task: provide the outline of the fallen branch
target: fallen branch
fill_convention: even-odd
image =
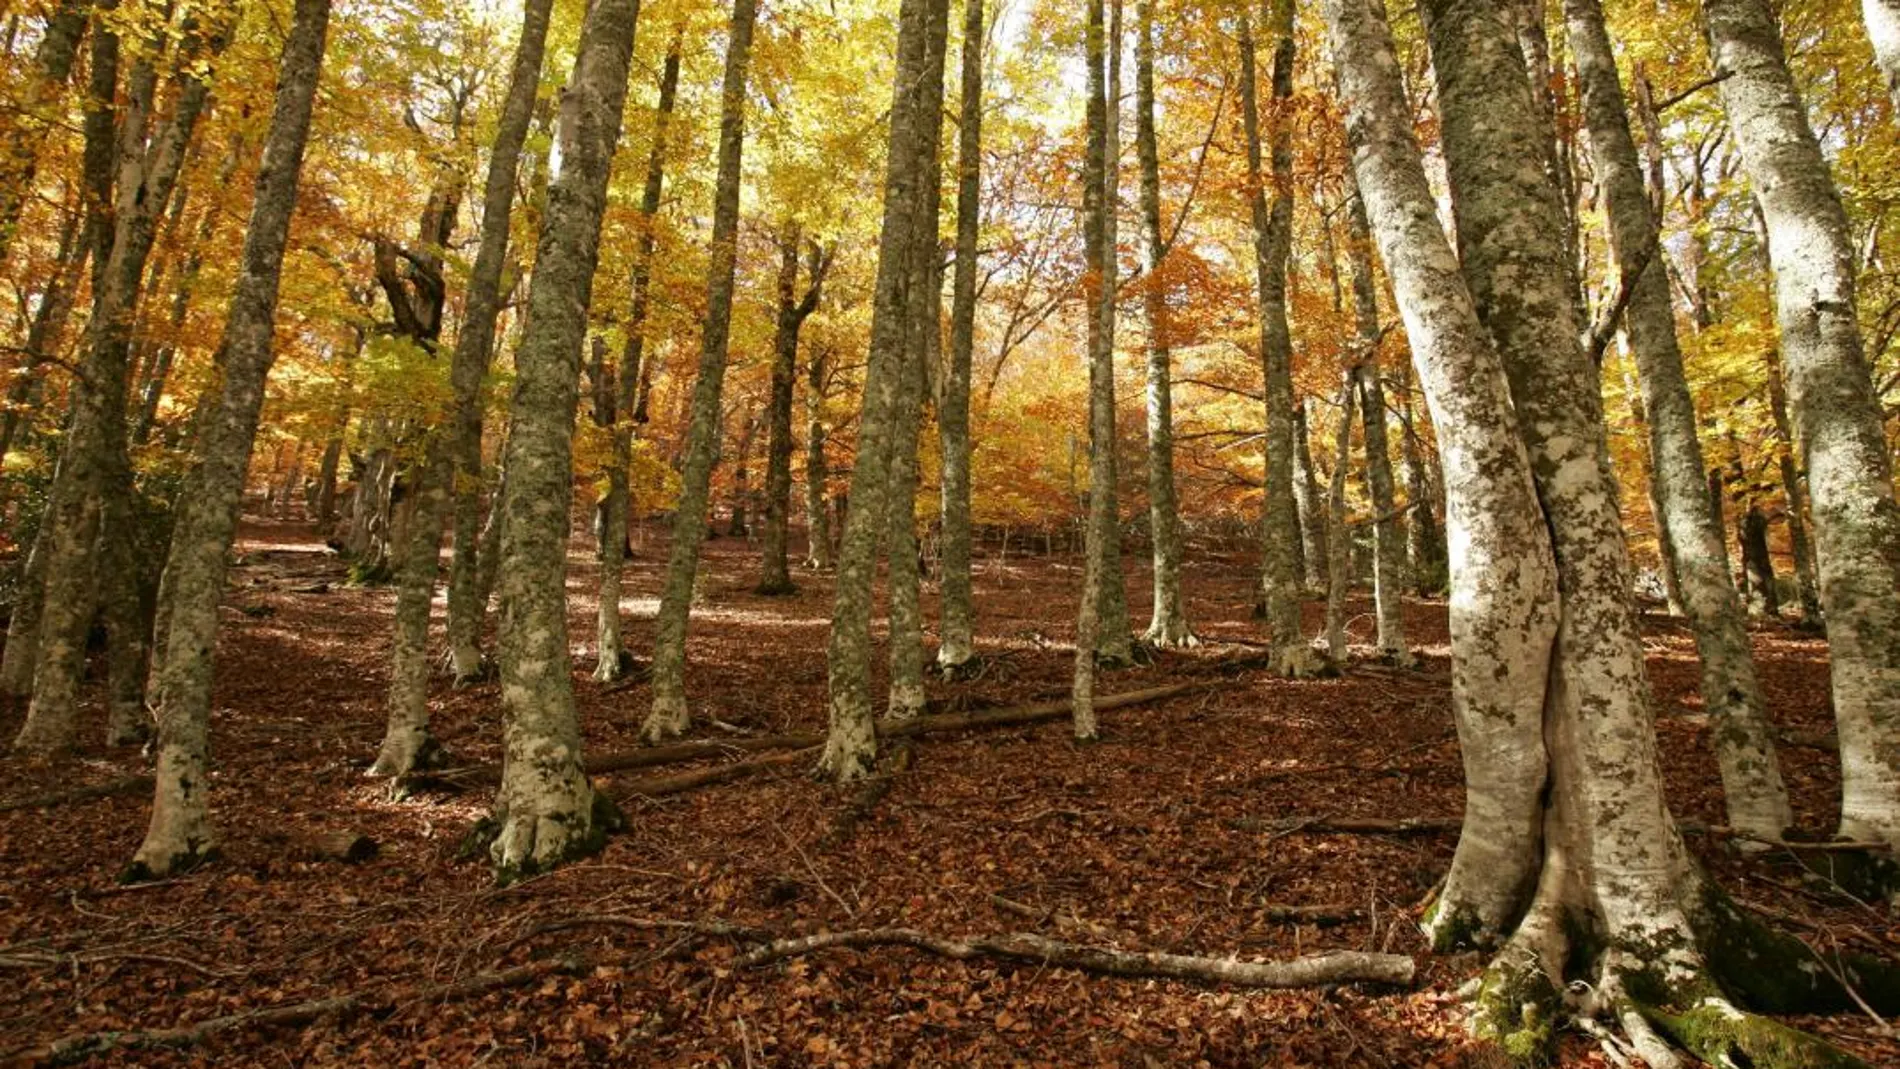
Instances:
[[[750,753],[810,748],[826,741],[823,732],[801,732],[751,738],[692,741],[619,753],[600,754],[583,759],[583,766],[590,776]],[[1068,718],[1072,709],[1067,697],[1045,702],[972,712],[939,714],[900,720],[888,718],[877,723],[879,739],[907,738],[920,735],[1023,725]],[[400,781],[407,786],[478,786],[498,782],[499,767],[494,764],[416,773]],[[1099,711],[1159,701],[1229,684],[1225,681],[1195,681],[1102,697],[1094,704]]]
[[[154,782],[151,776],[142,774],[103,784],[65,790],[27,798],[0,802],[0,813],[26,809],[49,808],[69,803],[152,790]]]
[[[665,776],[651,777],[634,780],[625,785],[627,792],[649,798],[654,798],[686,792],[700,787],[752,776],[766,771],[814,758],[817,746],[804,749],[772,755],[756,759]]]
[[[1238,818],[1227,821],[1229,826],[1242,831],[1271,833],[1277,837],[1299,833],[1326,834],[1420,835],[1455,832],[1461,829],[1462,819],[1429,817],[1393,819],[1388,818],[1311,816],[1284,818],[1272,821],[1255,818]]]
[[[10,1057],[8,1063],[29,1066],[64,1066],[116,1050],[141,1050],[191,1047],[221,1033],[245,1029],[304,1026],[326,1018],[392,1011],[404,1002],[434,1002],[471,997],[504,988],[521,986],[555,973],[574,974],[583,971],[583,962],[574,958],[553,958],[495,972],[485,973],[447,984],[433,985],[406,994],[389,989],[366,993],[355,993],[228,1015],[174,1028],[138,1031],[102,1031],[72,1035]]]
[[[1256,962],[1069,944],[1026,933],[952,940],[933,936],[913,929],[889,928],[824,933],[772,943],[737,957],[735,967],[747,968],[836,947],[905,946],[955,960],[990,958],[1063,967],[1112,976],[1148,977],[1262,988],[1295,988],[1354,982],[1365,982],[1404,987],[1412,984],[1416,967],[1410,956],[1342,951],[1277,962]]]

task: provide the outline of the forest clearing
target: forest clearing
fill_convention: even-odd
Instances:
[[[1104,714],[1104,742],[1078,748],[1060,723],[919,737],[911,763],[848,832],[838,826],[859,791],[813,782],[809,756],[751,778],[646,800],[634,793],[646,769],[600,776],[631,824],[594,859],[509,888],[493,888],[479,860],[455,860],[459,839],[485,810],[486,791],[423,786],[401,805],[364,776],[382,728],[390,592],[344,586],[345,565],[302,523],[248,525],[225,618],[214,798],[225,830],[220,864],[170,881],[121,888],[115,879],[144,822],[139,791],[8,812],[0,840],[6,882],[0,960],[14,981],[0,1003],[14,1051],[86,1033],[167,1028],[347,995],[373,998],[362,1011],[283,1026],[245,1024],[177,1047],[109,1053],[105,1064],[404,1064],[901,1065],[905,1064],[1458,1066],[1472,1057],[1454,992],[1482,966],[1474,954],[1432,955],[1417,921],[1451,854],[1462,791],[1448,702],[1443,604],[1407,604],[1423,664],[1401,673],[1365,659],[1338,678],[1279,681],[1260,667],[1246,553],[1198,552],[1184,586],[1207,645],[1106,677],[1104,692],[1136,692],[1181,682],[1206,688]],[[752,550],[742,538],[709,543],[703,613],[721,623],[695,635],[691,657],[716,742],[823,729],[825,582],[808,580],[792,602],[750,593]],[[948,938],[1031,932],[1074,943],[1275,961],[1335,948],[1415,956],[1416,983],[1284,992],[1099,975],[998,960],[950,961],[903,947],[836,950],[750,968],[734,961],[764,940],[898,926]],[[1033,555],[979,559],[975,588],[991,667],[976,681],[931,686],[932,711],[1013,707],[1066,694],[1071,650],[1043,628],[1043,604],[1073,594],[1079,560]],[[1885,908],[1857,902],[1789,854],[1740,856],[1727,840],[1690,839],[1737,899],[1795,930],[1818,950],[1896,954],[1900,931]],[[1651,616],[1646,639],[1672,810],[1686,823],[1720,825],[1724,812],[1688,641],[1680,625]],[[1792,734],[1829,730],[1821,643],[1788,627],[1754,635],[1777,727]],[[589,754],[635,752],[645,687],[593,683],[577,668],[575,683]],[[499,757],[494,682],[443,695],[433,719],[456,767]],[[88,746],[76,767],[38,776],[12,766],[5,803],[120,781],[145,767],[129,754]],[[1831,753],[1789,748],[1786,771],[1799,825],[1825,827],[1839,786]],[[1900,1045],[1870,1017],[1800,1020],[1876,1066],[1900,1060]],[[630,639],[645,641],[661,577],[654,545],[629,568]],[[1324,823],[1357,818],[1426,823],[1422,832],[1327,832]],[[575,553],[573,626],[592,618],[587,553]],[[447,993],[457,985],[534,965],[557,967],[485,992]],[[353,861],[320,853],[339,832],[374,841],[375,857]],[[1571,1036],[1561,1064],[1604,1066],[1593,1042]],[[1353,606],[1357,652],[1369,659],[1367,604]],[[737,753],[675,768],[715,767],[752,756]]]

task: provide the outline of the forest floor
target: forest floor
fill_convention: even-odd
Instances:
[[[401,803],[364,775],[381,737],[393,590],[345,587],[344,567],[310,525],[253,521],[244,528],[218,656],[212,791],[223,859],[181,879],[125,887],[115,881],[145,831],[149,799],[143,789],[0,813],[0,1058],[82,1032],[168,1028],[315,999],[363,993],[362,1009],[298,1027],[234,1027],[178,1050],[113,1051],[100,1064],[654,1065],[1453,1066],[1468,1063],[1456,990],[1482,967],[1480,957],[1429,955],[1414,922],[1450,857],[1456,834],[1319,834],[1301,824],[1321,817],[1457,818],[1462,780],[1449,712],[1445,606],[1408,602],[1408,627],[1424,663],[1411,673],[1371,664],[1369,608],[1354,602],[1355,666],[1342,678],[1285,683],[1259,670],[1249,553],[1194,552],[1185,574],[1192,619],[1207,645],[1101,679],[1098,695],[1201,679],[1210,689],[1104,713],[1105,742],[1078,748],[1062,723],[919,737],[911,766],[848,838],[830,834],[855,793],[811,781],[806,759],[755,777],[646,801],[627,791],[639,771],[598,778],[631,821],[597,858],[500,890],[482,862],[456,860],[457,841],[486,809],[489,789],[429,790]],[[785,935],[898,925],[950,937],[1027,931],[1128,949],[1279,959],[1336,947],[1416,955],[1417,988],[1258,992],[980,960],[950,961],[902,948],[832,950],[752,969],[734,965],[745,943],[626,919],[734,923]],[[690,642],[689,690],[705,736],[823,729],[830,579],[802,573],[797,597],[755,596],[756,547],[725,537],[709,542]],[[1066,556],[988,556],[977,567],[981,676],[931,687],[935,708],[976,710],[1065,695],[1080,561]],[[1887,908],[1856,903],[1777,853],[1744,857],[1700,836],[1690,841],[1726,888],[1817,948],[1900,954],[1900,926]],[[1699,712],[1693,645],[1680,624],[1652,617],[1646,634],[1672,807],[1681,820],[1721,823],[1718,776]],[[647,687],[610,688],[589,679],[594,579],[591,546],[576,542],[570,583],[576,688],[589,755],[635,749]],[[1825,645],[1788,628],[1754,635],[1773,718],[1785,729],[1829,729]],[[102,714],[93,712],[79,758],[50,768],[0,760],[0,804],[145,773],[138,753],[101,748]],[[434,697],[435,730],[460,765],[498,759],[500,704],[492,682]],[[1826,749],[1785,747],[1782,758],[1801,826],[1833,824],[1838,768]],[[660,534],[642,531],[625,604],[631,648],[649,649],[664,554]],[[1900,1065],[1900,1046],[1870,1017],[1799,1020],[1876,1065]],[[498,970],[573,956],[585,967],[482,993],[441,989]],[[322,860],[307,844],[343,829],[375,839],[378,856],[356,864]],[[1127,590],[1137,628],[1147,621],[1147,569],[1131,555]],[[1593,1045],[1570,1036],[1563,1065],[1605,1065]],[[0,714],[8,738],[23,712]]]

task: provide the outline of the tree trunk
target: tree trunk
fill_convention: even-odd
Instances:
[[[1288,321],[1286,276],[1291,244],[1292,211],[1290,123],[1276,117],[1271,144],[1273,198],[1269,209],[1267,175],[1263,168],[1261,126],[1253,36],[1249,16],[1243,14],[1240,24],[1242,118],[1245,134],[1259,306],[1259,341],[1265,386],[1267,431],[1265,495],[1262,514],[1263,582],[1267,626],[1278,671],[1293,677],[1312,673],[1317,664],[1300,625],[1301,578],[1293,550],[1302,537],[1295,485],[1295,421],[1290,368],[1291,339]],[[1274,37],[1273,98],[1277,105],[1291,98],[1294,55],[1294,0],[1270,0],[1270,31]]]
[[[1415,593],[1422,597],[1438,595],[1447,588],[1447,549],[1438,511],[1443,502],[1443,488],[1427,461],[1413,400],[1412,360],[1401,360],[1397,369],[1398,414],[1401,422],[1401,457],[1404,469],[1408,507],[1406,523],[1407,569]]]
[[[1097,272],[1102,295],[1095,312],[1100,319],[1100,336],[1092,341],[1090,383],[1091,409],[1090,435],[1091,499],[1090,552],[1094,554],[1098,598],[1094,651],[1099,660],[1106,665],[1129,665],[1133,658],[1122,563],[1119,500],[1119,467],[1114,370],[1119,290],[1120,119],[1122,36],[1122,0],[1108,0],[1106,39],[1103,50],[1105,65],[1105,99],[1102,164],[1099,172],[1103,199],[1100,218],[1101,251]],[[1093,510],[1097,494],[1102,497],[1103,511]]]
[[[1375,612],[1380,656],[1392,664],[1408,667],[1415,663],[1405,636],[1402,596],[1408,585],[1404,528],[1396,512],[1394,486],[1387,436],[1387,411],[1378,353],[1383,334],[1379,321],[1371,234],[1364,204],[1354,189],[1348,204],[1349,244],[1354,312],[1358,339],[1357,394],[1362,411],[1366,482],[1373,517]],[[1415,513],[1423,506],[1414,504]]]
[[[64,224],[53,273],[47,278],[25,340],[22,366],[15,369],[0,418],[0,458],[12,450],[24,423],[31,430],[29,414],[38,411],[44,388],[44,367],[59,354],[81,276],[91,252],[84,225],[89,212],[74,209]]]
[[[1763,213],[1773,265],[1789,406],[1811,490],[1821,600],[1827,621],[1835,710],[1842,750],[1843,781],[1842,836],[1900,844],[1900,595],[1900,512],[1895,505],[1891,465],[1855,310],[1855,259],[1845,214],[1787,66],[1774,13],[1764,0],[1709,0],[1703,11],[1714,65],[1728,76],[1720,88],[1743,166]]]
[[[581,766],[581,736],[573,698],[568,643],[565,582],[573,472],[572,443],[578,393],[578,370],[598,258],[598,245],[614,151],[618,143],[639,5],[637,0],[597,0],[586,16],[559,123],[560,174],[551,185],[527,299],[527,328],[516,356],[517,377],[506,450],[507,487],[502,502],[499,663],[505,717],[503,782],[482,831],[498,880],[508,882],[596,850],[619,819],[609,802],[595,792]]]
[[[1323,595],[1330,589],[1328,568],[1331,557],[1328,540],[1328,500],[1312,457],[1311,399],[1303,396],[1296,398],[1292,411],[1293,425],[1294,495],[1299,519],[1300,539],[1296,556],[1296,573],[1300,575],[1305,590]]]
[[[169,204],[190,138],[210,92],[199,66],[215,58],[226,42],[223,30],[208,30],[189,19],[176,57],[174,112],[147,134],[157,92],[151,58],[141,60],[127,79],[127,99],[120,113],[110,222],[100,219],[96,239],[93,305],[83,345],[72,418],[63,448],[62,481],[50,489],[47,522],[54,525],[47,559],[32,702],[13,748],[21,754],[45,755],[71,748],[76,727],[77,697],[84,666],[85,640],[95,612],[94,580],[102,565],[96,554],[103,526],[102,503],[108,495],[129,489],[125,408],[132,330],[159,221]],[[123,487],[113,475],[121,469],[128,473]],[[99,151],[89,135],[87,157]]]
[[[895,410],[901,394],[910,313],[907,292],[923,185],[921,131],[927,124],[916,112],[915,86],[921,82],[926,65],[931,16],[948,9],[929,0],[901,0],[883,206],[873,298],[870,346],[864,377],[862,411],[839,548],[832,626],[827,651],[829,718],[827,741],[818,766],[819,775],[844,783],[863,778],[875,770],[876,736],[871,699],[871,614],[879,533],[888,529],[888,485]]]
[[[1086,67],[1086,136],[1082,224],[1084,234],[1090,439],[1083,590],[1079,607],[1071,699],[1073,738],[1085,742],[1099,739],[1099,726],[1092,698],[1104,624],[1104,573],[1112,565],[1106,554],[1106,533],[1115,523],[1112,490],[1114,480],[1113,345],[1114,312],[1113,252],[1106,223],[1114,208],[1108,204],[1107,152],[1110,100],[1105,68],[1107,50],[1103,0],[1087,0],[1084,52]]]
[[[1674,559],[1674,571],[1702,664],[1702,697],[1716,728],[1713,736],[1721,768],[1730,824],[1753,834],[1776,839],[1792,820],[1739,602],[1727,576],[1722,533],[1702,491],[1704,472],[1693,401],[1686,381],[1656,221],[1645,189],[1600,0],[1566,0],[1565,15],[1581,83],[1583,113],[1596,179],[1605,196],[1622,284],[1631,287],[1623,325],[1639,374],[1648,424],[1652,487],[1661,509],[1658,521]]]
[[[4,261],[11,248],[21,214],[32,193],[40,149],[49,130],[56,124],[59,108],[88,19],[90,4],[85,0],[61,0],[47,17],[31,68],[26,75],[15,104],[0,127],[0,261]],[[99,3],[102,10],[117,6],[113,3]]]
[[[939,249],[942,121],[948,28],[948,0],[931,0],[923,77],[918,89],[919,205],[907,296],[909,323],[901,386],[892,424],[887,561],[890,633],[888,715],[907,719],[920,713],[925,705],[922,596],[915,508],[920,479],[917,451],[931,368],[941,359],[941,278]]]
[[[946,676],[962,672],[975,658],[973,634],[970,399],[977,304],[977,276],[981,219],[981,164],[983,93],[984,0],[964,0],[964,23],[961,48],[961,98],[958,137],[957,227],[953,273],[950,352],[938,412],[941,465],[941,511],[942,545],[938,666]]]
[[[1339,396],[1339,416],[1335,434],[1332,470],[1326,504],[1325,519],[1328,531],[1327,591],[1325,605],[1325,635],[1327,660],[1333,667],[1343,666],[1349,659],[1344,631],[1345,603],[1351,584],[1351,535],[1347,526],[1346,477],[1350,461],[1351,433],[1357,369],[1346,372]]]
[[[656,742],[685,733],[690,724],[684,680],[686,634],[700,551],[707,532],[710,483],[718,446],[721,399],[729,349],[745,124],[747,71],[758,0],[734,0],[723,82],[715,207],[708,270],[705,326],[692,403],[690,425],[652,659],[652,708],[641,732],[645,741]]]
[[[828,363],[825,350],[819,349],[811,358],[807,373],[806,414],[805,509],[807,528],[807,554],[804,567],[816,571],[828,570],[832,563],[830,508],[827,492],[828,478],[826,456],[825,391],[828,375]]]
[[[207,751],[213,661],[220,598],[273,349],[271,345],[281,272],[318,83],[330,10],[328,0],[298,0],[280,61],[274,109],[260,164],[236,287],[220,345],[225,361],[219,402],[201,438],[201,464],[188,497],[182,499],[166,568],[169,610],[158,676],[159,737],[154,807],[148,831],[128,875],[159,878],[198,864],[216,851],[208,808]]]
[[[1758,503],[1751,503],[1743,515],[1739,528],[1740,548],[1746,582],[1746,601],[1749,615],[1774,619],[1780,615],[1780,603],[1772,557],[1768,541],[1768,520]]]
[[[812,242],[808,264],[810,282],[802,298],[797,291],[801,235],[796,223],[780,236],[781,254],[772,372],[765,494],[766,524],[762,561],[762,577],[757,592],[768,595],[785,595],[796,591],[790,575],[788,542],[791,504],[793,437],[792,429],[799,341],[803,323],[818,307],[831,256]]]
[[[1766,349],[1770,406],[1776,429],[1778,470],[1786,503],[1786,514],[1802,618],[1809,625],[1820,624],[1821,610],[1815,574],[1813,551],[1806,521],[1807,496],[1795,458],[1796,447],[1788,410],[1784,379],[1777,348]]]

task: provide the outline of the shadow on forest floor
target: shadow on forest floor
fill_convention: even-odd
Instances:
[[[810,781],[801,767],[654,801],[625,801],[631,826],[596,859],[499,891],[482,865],[452,859],[458,838],[486,810],[486,790],[394,801],[363,775],[380,741],[392,590],[344,587],[344,569],[307,525],[250,522],[226,604],[213,723],[214,798],[223,862],[164,885],[118,889],[112,880],[143,834],[148,799],[132,793],[0,815],[0,1013],[8,1049],[83,1030],[168,1027],[235,1012],[395,984],[408,990],[583,947],[609,965],[515,989],[291,1029],[230,1032],[182,1052],[130,1055],[139,1064],[566,1064],[609,1061],[646,1065],[1460,1065],[1465,1056],[1455,991],[1480,961],[1427,956],[1413,921],[1452,853],[1453,836],[1317,835],[1273,824],[1302,817],[1456,817],[1462,776],[1449,722],[1444,605],[1408,602],[1410,638],[1427,656],[1416,674],[1360,667],[1340,679],[1287,683],[1248,671],[1221,688],[1105,714],[1106,743],[1077,749],[1059,724],[921,739],[913,767],[842,846],[819,846],[850,794]],[[899,924],[946,936],[1032,930],[1129,948],[1279,958],[1335,947],[1420,955],[1416,992],[1246,992],[977,961],[954,963],[899,949],[836,952],[735,972],[728,942],[606,926],[530,934],[549,919],[604,914],[736,922],[784,934]],[[830,579],[802,572],[795,598],[756,597],[756,547],[729,537],[708,543],[687,673],[696,716],[757,733],[823,729]],[[931,685],[932,699],[966,708],[1041,700],[1066,694],[1078,572],[1069,558],[980,559],[976,587],[984,672],[972,682]],[[1722,822],[1716,767],[1699,713],[1693,645],[1677,623],[1653,619],[1648,642],[1672,805],[1681,819]],[[1192,553],[1185,574],[1191,617],[1209,645],[1101,680],[1104,694],[1223,674],[1222,660],[1252,653],[1250,556]],[[1891,915],[1805,885],[1782,858],[1740,860],[1699,840],[1696,847],[1739,900],[1771,906],[1801,936],[1892,956],[1900,937]],[[590,754],[635,748],[648,688],[607,689],[591,681],[592,547],[576,543],[570,584],[576,687]],[[1755,635],[1772,715],[1784,729],[1829,727],[1824,644],[1777,628]],[[92,709],[80,758],[52,769],[0,761],[7,800],[143,772],[137,753],[101,749],[102,714]],[[436,731],[460,764],[498,759],[499,702],[493,682],[433,697]],[[1788,747],[1782,757],[1801,826],[1831,826],[1838,773],[1832,753]],[[627,642],[643,658],[651,642],[664,535],[645,530],[629,575]],[[1863,1018],[1803,1022],[1876,1063],[1895,1064],[1896,1048]],[[357,866],[316,861],[302,845],[344,828],[376,839],[381,854]],[[1137,627],[1148,618],[1146,563],[1131,556],[1127,586]],[[1369,644],[1372,617],[1363,597],[1353,604],[1352,635]],[[1600,1065],[1595,1048],[1569,1040],[1564,1065]],[[1323,922],[1288,921],[1286,907],[1311,907]],[[0,727],[10,738],[22,711],[6,709]]]

